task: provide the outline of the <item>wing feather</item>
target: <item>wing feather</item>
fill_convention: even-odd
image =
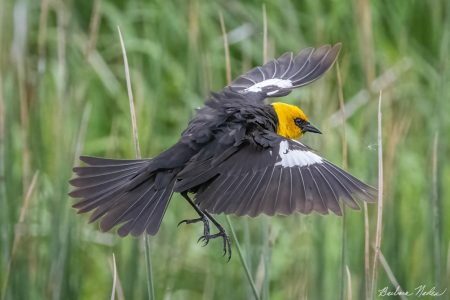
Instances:
[[[219,181],[214,180],[207,186],[206,190],[201,194],[205,195],[202,197],[203,201],[199,201],[198,197],[196,197],[196,201],[199,205],[201,209],[206,209],[210,210],[212,208],[208,206],[211,205],[209,204],[214,205],[216,197],[216,195],[222,195],[228,190],[232,183],[231,181],[236,180],[236,176],[228,176]]]
[[[310,168],[308,165],[307,169],[313,184],[312,190],[314,190],[316,194],[315,193],[315,197],[313,201],[313,206],[314,210],[320,213],[324,214],[328,214],[328,208],[326,205],[324,197],[322,196],[321,189],[317,183],[315,176],[311,170],[312,166],[314,166],[313,164]]]
[[[245,185],[246,179],[248,178],[249,174],[250,173],[244,173],[246,174],[239,175],[239,179],[237,183],[235,183],[233,187],[230,191],[223,199],[224,199],[220,205],[215,206],[213,212],[216,213],[220,213],[224,212],[227,213],[231,213],[235,212],[241,201],[242,200],[240,196],[241,195],[239,192],[242,186]]]
[[[246,185],[242,192],[242,196],[241,197],[242,201],[240,201],[239,205],[237,208],[235,213],[239,216],[244,215],[250,202],[249,199],[250,196],[253,191],[257,181],[259,180],[261,176],[260,172],[253,172],[250,179],[248,180]]]
[[[348,173],[344,171],[338,167],[328,162],[324,162],[326,166],[333,169],[336,173],[334,173],[340,175],[343,179],[347,181],[348,185],[349,186],[353,188],[355,192],[357,192],[363,195],[369,199],[373,198],[375,195],[376,191],[373,187],[368,186]]]
[[[324,165],[323,168],[330,176],[329,178],[335,181],[334,190],[339,191],[342,198],[347,205],[353,209],[358,209],[360,208],[357,203],[353,197],[351,192],[346,184],[342,182],[342,178],[338,177],[331,171],[329,169],[327,165]]]
[[[294,78],[303,71],[303,70],[308,63],[310,58],[313,53],[315,49],[313,48],[307,48],[303,50],[294,58],[294,68],[292,68],[292,73],[287,75],[289,75],[288,79],[290,79]]]
[[[276,77],[279,78],[285,78],[287,73],[290,69],[292,65],[293,61],[293,54],[292,52],[288,52],[288,53],[283,54],[278,60],[280,67],[279,71]]]
[[[283,169],[281,168],[275,168],[273,175],[270,182],[268,186],[264,197],[261,201],[261,205],[262,211],[263,212],[268,215],[271,216],[275,215],[276,211],[276,203],[278,202],[277,198],[279,189],[280,189],[280,182],[282,177]]]
[[[305,212],[306,214],[310,213],[313,209],[315,205],[314,204],[314,200],[319,201],[320,201],[317,196],[319,195],[315,194],[315,189],[313,185],[312,179],[307,171],[307,168],[299,168],[300,173],[302,177],[304,186],[303,186],[305,193],[306,198],[305,201]]]
[[[277,59],[272,60],[262,66],[255,67],[245,74],[240,76],[236,79],[227,87],[233,91],[238,92],[250,99],[263,100],[268,97],[279,97],[284,96],[290,93],[292,89],[306,85],[321,77],[333,64],[337,57],[342,44],[338,43],[333,46],[325,45],[317,49],[311,48],[303,49],[295,58],[292,52],[285,53]]]
[[[329,210],[338,215],[342,215],[340,200],[351,208],[358,209],[359,207],[355,199],[374,201],[376,190],[360,181],[346,172],[312,152],[309,148],[298,142],[279,137],[270,150],[254,148],[254,146],[247,144],[220,163],[210,168],[215,170],[215,176],[208,181],[204,188],[199,188],[196,197],[196,201],[200,206],[200,208],[216,214],[220,213],[255,216],[263,213],[268,215],[281,214],[290,214],[294,212],[299,212],[307,214],[315,211],[326,215]]]
[[[310,169],[311,173],[314,174],[315,181],[319,187],[322,196],[324,206],[331,210],[337,215],[342,215],[341,210],[338,201],[338,199],[335,194],[327,179],[323,175],[318,167],[313,164]]]
[[[276,175],[275,172],[277,171],[277,168],[272,168],[272,170],[264,186],[262,186],[262,190],[263,192],[261,196],[259,197],[258,202],[256,208],[256,214],[258,215],[264,211],[264,202],[268,193],[270,193],[270,190],[273,189],[273,184],[272,186],[273,179]]]
[[[257,185],[256,185],[248,202],[247,211],[248,215],[253,216],[260,214],[259,208],[259,204],[260,194],[265,190],[264,186],[265,188],[267,186],[268,182],[273,174],[274,166],[270,166],[270,171],[268,165],[264,170]]]

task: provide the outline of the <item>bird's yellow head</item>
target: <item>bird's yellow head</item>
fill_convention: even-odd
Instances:
[[[305,114],[299,107],[292,105],[280,102],[275,102],[277,103],[272,103],[272,105],[278,118],[277,133],[285,138],[294,139],[300,138],[305,132],[322,133],[318,129],[311,125],[308,118]]]

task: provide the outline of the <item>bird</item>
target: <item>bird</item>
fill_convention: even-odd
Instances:
[[[198,241],[208,244],[210,240],[221,238],[223,243],[223,255],[231,259],[231,241],[225,229],[213,215],[226,214],[255,217],[261,214],[270,215],[290,215],[294,213],[309,214],[314,211],[320,214],[334,213],[341,216],[344,205],[354,209],[359,209],[358,201],[375,202],[377,189],[363,182],[321,156],[314,150],[297,140],[308,133],[322,134],[320,130],[312,124],[302,109],[297,106],[281,102],[269,102],[270,98],[286,97],[294,89],[310,84],[326,73],[336,61],[341,48],[341,43],[313,48],[305,48],[297,54],[289,52],[241,75],[218,92],[211,92],[202,108],[197,109],[195,114],[175,144],[155,157],[144,159],[116,159],[86,156],[79,157],[85,165],[73,167],[75,177],[69,181],[74,188],[68,195],[79,200],[72,206],[80,213],[92,212],[89,221],[94,222],[98,220],[100,229],[105,232],[116,228],[119,236],[155,235],[158,231],[173,193],[179,193],[199,216],[181,221],[177,225],[203,222],[203,232]],[[217,232],[212,234],[210,222],[215,226]]]

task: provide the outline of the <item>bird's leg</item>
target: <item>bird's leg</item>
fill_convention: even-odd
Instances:
[[[229,238],[224,229],[218,221],[209,213],[205,210],[202,211],[190,198],[186,192],[182,192],[181,194],[196,211],[199,215],[199,218],[182,220],[182,221],[178,223],[178,226],[184,223],[189,224],[196,223],[202,221],[204,226],[204,233],[198,240],[198,242],[202,241],[204,242],[203,246],[206,246],[210,240],[218,237],[222,237],[223,241],[223,245],[224,257],[228,252],[228,262],[231,258],[231,243]],[[209,220],[211,220],[218,230],[219,232],[215,234],[210,234]]]
[[[231,258],[231,244],[230,239],[226,232],[219,222],[208,212],[204,209],[203,212],[213,223],[219,231],[218,233],[214,234],[208,234],[201,237],[200,237],[199,241],[201,240],[205,241],[206,245],[208,243],[210,239],[215,239],[213,238],[221,237],[223,241],[223,256],[225,256],[228,252],[228,262]]]
[[[197,205],[190,199],[187,193],[188,192],[182,192],[181,194],[196,211],[199,215],[199,218],[191,219],[187,219],[183,220],[178,223],[178,226],[184,223],[185,224],[189,224],[196,223],[201,221],[203,222],[204,232],[204,236],[209,236],[210,234],[210,230],[209,221],[205,213],[199,209]],[[203,246],[207,245],[209,241],[205,241]]]

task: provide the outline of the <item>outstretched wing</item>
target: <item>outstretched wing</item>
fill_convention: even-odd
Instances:
[[[302,50],[299,54],[295,55],[291,52],[285,53],[280,57],[269,62],[262,66],[256,67],[245,74],[240,76],[228,86],[231,90],[235,91],[249,98],[259,100],[263,100],[268,97],[277,97],[284,96],[290,93],[292,89],[306,85],[314,81],[320,77],[332,66],[338,55],[341,47],[340,42],[333,46],[327,45],[321,47],[317,49],[313,48],[307,48]]]
[[[249,145],[245,146],[230,156],[219,165],[207,170],[198,168],[204,174],[208,174],[211,179],[197,192],[196,201],[200,208],[216,214],[223,213],[230,214],[256,216],[262,213],[269,215],[280,214],[290,214],[294,212],[299,212],[307,214],[313,210],[326,215],[329,209],[336,214],[341,215],[340,201],[354,209],[360,208],[355,199],[371,202],[375,200],[376,189],[372,188],[338,167],[321,157],[299,142],[280,137],[275,143],[273,148],[260,151]],[[200,174],[183,174],[187,177],[194,176],[203,176]]]

